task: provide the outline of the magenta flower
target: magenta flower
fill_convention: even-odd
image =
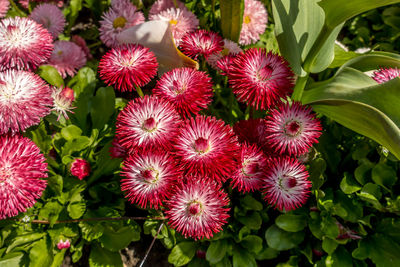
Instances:
[[[137,44],[133,45],[128,43],[127,45],[123,45],[113,48],[104,55],[100,61],[99,66],[99,70],[100,76],[104,82],[115,87],[121,91],[133,91],[138,86],[142,86],[148,83],[157,73],[158,64],[155,56],[153,52],[149,51],[149,49]]]
[[[165,213],[168,220],[168,224],[186,237],[190,237],[196,240],[212,237],[214,233],[217,233],[222,230],[222,226],[226,223],[229,217],[227,205],[230,203],[226,193],[214,183],[208,182],[202,177],[189,177],[187,181],[181,183],[174,191],[173,195],[168,202],[168,207]]]
[[[53,101],[51,95],[51,90],[47,84],[37,75],[26,71],[8,70],[0,73],[0,134],[4,134],[10,131],[13,135],[14,134],[20,131],[24,131],[29,127],[40,123],[40,119],[50,113],[50,110],[53,105]]]
[[[265,119],[254,119],[242,120],[236,123],[233,127],[234,132],[238,137],[239,142],[242,143],[256,144],[258,147],[263,148],[266,142],[266,135],[267,125]]]
[[[16,18],[5,18],[0,21],[0,71],[13,68],[14,69],[25,70],[35,70],[37,66],[46,62],[50,57],[53,49],[53,45],[52,43],[53,39],[50,33],[40,25],[28,18],[14,17]]]
[[[46,4],[41,4],[35,7],[30,16],[30,18],[40,24],[49,31],[52,35],[54,39],[57,38],[59,34],[63,32],[65,24],[65,18],[62,12],[57,6],[53,4],[49,4],[45,3]]]
[[[86,58],[85,54],[81,48],[73,42],[67,41],[56,41],[54,44],[54,49],[48,64],[56,68],[62,77],[66,79],[67,75],[73,77],[79,69],[83,67],[86,63]]]
[[[222,38],[217,33],[211,32],[204,30],[198,30],[188,34],[183,37],[181,41],[180,46],[183,52],[187,55],[195,59],[200,55],[201,55],[207,58],[212,54],[218,53],[223,49],[224,43]]]
[[[60,250],[64,249],[68,249],[70,246],[71,245],[69,240],[67,238],[66,241],[64,241],[61,239],[57,244],[57,248]]]
[[[373,79],[380,84],[388,81],[400,76],[400,70],[396,68],[380,68],[378,71],[374,72]]]
[[[212,86],[211,78],[204,72],[189,68],[181,68],[175,69],[164,74],[158,82],[156,86],[153,90],[153,94],[168,101],[178,112],[182,117],[189,117],[193,114],[197,115],[200,110],[207,108],[207,106],[212,100],[213,91]]]
[[[83,38],[78,35],[72,35],[71,40],[73,42],[79,46],[85,54],[87,60],[90,60],[94,57],[91,54],[90,50],[87,46],[86,42]]]
[[[260,35],[262,35],[265,31],[268,20],[268,15],[265,7],[263,3],[259,1],[255,0],[245,0],[245,7],[243,17],[243,21],[240,36],[239,43],[242,45],[248,45],[256,42],[260,39]]]
[[[161,13],[161,12],[171,8],[178,8],[182,10],[187,10],[186,6],[180,1],[178,0],[176,0],[177,6],[174,5],[174,1],[172,0],[158,0],[154,2],[149,12],[149,16],[155,15]]]
[[[9,8],[10,3],[9,0],[0,0],[0,18],[2,18],[6,15]]]
[[[70,167],[70,174],[76,177],[80,180],[84,179],[85,177],[89,176],[91,169],[90,165],[86,160],[81,158],[76,158],[72,163]]]
[[[36,203],[36,199],[40,198],[43,191],[46,187],[47,181],[42,179],[47,177],[47,165],[45,157],[40,153],[40,150],[30,139],[16,135],[12,136],[3,134],[0,138],[0,219],[16,216],[20,212],[25,212],[27,208],[31,207]]]
[[[287,61],[282,57],[271,52],[266,53],[265,49],[250,48],[236,57],[232,64],[228,74],[229,81],[237,97],[240,102],[246,102],[250,105],[258,109],[267,109],[276,104],[282,98],[284,98],[290,94],[293,86],[293,74]]]
[[[109,149],[110,154],[111,158],[125,158],[128,154],[128,153],[127,149],[123,147],[120,143],[120,142],[116,136],[115,136],[113,140],[110,148]]]

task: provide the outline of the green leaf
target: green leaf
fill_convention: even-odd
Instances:
[[[63,177],[60,175],[53,175],[55,176],[50,176],[47,181],[48,181],[48,185],[57,195],[61,195],[62,194],[63,184]]]
[[[377,209],[379,210],[383,207],[382,206],[379,201],[380,197],[381,199],[382,194],[378,185],[371,183],[367,183],[362,189],[360,193],[357,193],[357,194],[361,199],[370,203]]]
[[[257,264],[255,259],[253,255],[250,254],[247,250],[241,249],[235,249],[233,255],[233,267],[244,267],[242,266],[251,267],[257,267]]]
[[[41,78],[42,78],[50,84],[55,86],[60,87],[64,85],[64,81],[61,76],[57,70],[57,69],[52,66],[48,65],[41,65],[38,69],[38,73]]]
[[[293,248],[295,247],[303,241],[305,233],[302,231],[293,233],[284,231],[275,225],[271,225],[267,230],[265,234],[265,238],[269,247],[280,251],[284,250],[288,250]]]
[[[61,129],[61,134],[63,138],[69,141],[70,140],[72,140],[81,136],[82,132],[82,130],[78,127],[74,125],[69,125]]]
[[[279,254],[279,251],[269,247],[266,247],[256,255],[256,259],[259,260],[267,260],[276,258]]]
[[[218,240],[211,242],[211,243],[207,250],[206,254],[206,258],[210,263],[215,264],[222,260],[224,258],[227,251],[228,245],[226,240],[222,239],[223,240]]]
[[[5,255],[6,256],[0,258],[0,266],[5,267],[9,267],[22,266],[21,262],[23,257],[24,257],[24,253],[20,252],[16,252],[12,253],[9,253]]]
[[[63,208],[63,207],[57,200],[53,200],[55,201],[48,202],[41,208],[39,214],[39,218],[45,219],[50,221],[50,225],[53,226],[55,222],[58,218]]]
[[[383,163],[378,163],[372,170],[372,179],[375,183],[384,187],[391,187],[396,183],[397,179],[397,175],[395,170],[389,166]]]
[[[322,242],[322,246],[323,250],[329,254],[332,254],[336,249],[338,245],[338,243],[330,238],[328,237],[324,237]]]
[[[71,155],[74,152],[81,151],[89,146],[91,142],[90,138],[86,136],[79,136],[79,137],[69,141],[63,146],[62,154],[62,158],[63,157],[67,155]]]
[[[17,247],[28,243],[31,243],[42,238],[42,237],[46,235],[45,233],[31,233],[33,234],[20,235],[15,238],[12,242],[7,245],[7,248],[6,253],[8,253]]]
[[[244,0],[220,0],[221,22],[221,28],[223,37],[229,39],[233,41],[238,42],[242,25],[244,8]]]
[[[351,255],[343,246],[339,246],[331,257],[333,262],[332,267],[353,267],[353,263]]]
[[[68,205],[67,209],[69,216],[73,219],[77,219],[82,217],[86,210],[86,204],[84,201],[80,201],[78,202],[73,202]]]
[[[346,172],[345,171],[344,176],[340,184],[340,187],[342,191],[346,194],[351,194],[360,190],[361,190],[362,187],[355,181],[351,174],[350,174]]]
[[[240,199],[241,206],[249,210],[261,211],[263,208],[263,204],[255,199],[250,195],[246,195],[245,197]]]
[[[95,96],[92,101],[92,104],[90,112],[93,124],[93,128],[99,129],[99,130],[103,128],[113,114],[115,109],[115,93],[113,87],[100,87],[97,91]]]
[[[340,67],[345,63],[351,59],[356,57],[360,56],[360,54],[350,51],[346,51],[341,47],[339,45],[335,44],[334,49],[334,55],[335,53],[334,59],[330,65],[329,64],[329,68],[336,68]]]
[[[196,252],[197,246],[197,244],[193,242],[186,241],[178,244],[173,248],[169,256],[168,257],[168,262],[174,265],[175,266],[182,266],[190,262],[191,260],[194,256]]]
[[[114,267],[123,266],[122,260],[121,259],[121,255],[117,252],[112,252],[106,249],[101,248],[98,244],[94,244],[96,245],[92,245],[92,247],[89,258],[89,265],[92,267]]]
[[[123,226],[125,227],[119,227],[114,229],[111,225],[105,227],[102,235],[99,240],[102,246],[107,249],[111,251],[118,251],[128,246],[132,241],[136,241],[140,239],[140,227],[138,226],[134,227],[133,225]]]
[[[276,225],[280,228],[286,231],[291,232],[297,232],[302,230],[307,226],[307,222],[306,217],[302,215],[286,214],[282,214],[277,217],[275,221]]]
[[[32,248],[30,249],[29,253],[30,265],[28,266],[39,267],[46,266],[50,266],[53,261],[53,254],[52,250],[53,250],[50,239],[47,235],[46,237],[34,243]]]
[[[245,237],[244,237],[240,243],[243,247],[251,252],[257,253],[260,252],[263,246],[262,244],[263,240],[259,236],[253,235],[249,235]]]
[[[396,105],[400,100],[400,94],[397,93],[400,86],[400,79],[394,79],[386,83],[378,84],[371,78],[362,72],[354,69],[346,67],[328,83],[326,83],[321,86],[304,91],[302,103],[312,105],[313,109],[318,112],[357,132],[366,136],[376,141],[384,146],[392,152],[396,157],[400,159],[400,124],[400,105]]]
[[[83,239],[84,239],[90,242],[101,237],[103,234],[104,228],[101,224],[97,223],[91,224],[93,223],[85,222],[80,222],[79,225],[81,229]]]
[[[250,229],[253,230],[257,230],[261,228],[262,220],[260,215],[258,212],[254,212],[246,216],[242,216],[237,218],[238,221],[245,225]]]

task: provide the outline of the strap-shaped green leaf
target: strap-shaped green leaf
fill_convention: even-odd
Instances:
[[[220,0],[221,20],[221,27],[224,38],[226,38],[236,42],[238,42],[240,34],[243,19],[244,5],[244,0]]]

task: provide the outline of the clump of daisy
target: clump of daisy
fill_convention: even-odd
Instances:
[[[166,199],[170,197],[174,186],[180,179],[181,174],[181,170],[176,163],[173,157],[167,152],[163,151],[159,151],[152,149],[154,150],[140,150],[130,154],[125,160],[123,164],[123,169],[121,173],[124,177],[121,181],[121,188],[126,194],[131,203],[135,203],[144,208],[148,207],[158,209]]]
[[[50,33],[40,25],[34,21],[27,18],[16,17],[14,18],[5,18],[0,21],[0,71],[12,68],[22,70],[35,70],[40,65],[46,62],[50,58],[53,48],[53,39]]]
[[[146,96],[143,98],[137,98],[128,103],[128,104],[120,113],[117,118],[116,129],[116,137],[121,145],[126,149],[139,148],[167,148],[171,146],[171,141],[175,136],[181,123],[179,114],[175,110],[167,101],[158,98],[154,96]]]
[[[157,73],[158,64],[155,56],[153,52],[139,44],[126,44],[128,45],[123,45],[113,48],[104,55],[100,61],[98,69],[102,80],[109,85],[113,86],[121,91],[133,91],[136,87],[140,87],[148,83]]]
[[[189,68],[179,68],[168,72],[163,75],[153,90],[154,95],[155,95],[166,100],[173,105],[180,115],[184,117],[189,117],[193,114],[197,115],[200,110],[207,108],[207,106],[212,100],[213,91],[212,86],[211,78],[204,72]]]
[[[221,61],[220,65],[224,66],[227,61],[226,58],[230,55],[232,56],[236,55],[242,51],[238,44],[230,40],[226,39],[224,39],[224,43],[223,48],[220,52],[212,54],[207,58],[207,63],[208,63],[215,69],[220,68],[225,72],[228,67],[228,66],[222,68],[217,65],[218,61],[222,59],[226,59],[222,61]]]
[[[212,117],[198,116],[197,117],[188,119],[181,128],[180,132],[177,136],[174,144],[175,152],[180,162],[184,165],[187,172],[194,175],[198,175],[217,182],[221,183],[231,176],[237,165],[237,160],[239,156],[239,147],[237,139],[229,125],[225,125],[224,121]]]
[[[264,34],[268,20],[268,15],[265,7],[263,3],[259,1],[255,0],[245,0],[245,5],[242,25],[239,42],[242,45],[248,45],[257,42],[259,39],[261,34]]]
[[[73,77],[79,69],[83,67],[86,63],[86,58],[85,54],[81,48],[73,42],[67,41],[56,41],[54,44],[54,49],[48,64],[56,68],[62,77],[66,79],[67,75]]]
[[[284,98],[290,94],[294,83],[293,78],[294,75],[289,66],[288,62],[282,57],[271,52],[266,53],[266,50],[261,48],[251,48],[240,54],[234,59],[228,74],[228,78],[234,92],[240,102],[247,102],[247,104],[258,109],[267,109],[273,106],[280,101],[280,98]]]
[[[301,206],[307,201],[311,186],[311,182],[307,179],[309,175],[304,165],[297,161],[296,159],[287,157],[280,157],[278,158],[272,158],[269,162],[269,167],[262,183],[264,197],[267,202],[280,210],[291,211]]]
[[[45,157],[40,152],[40,150],[30,139],[16,135],[12,136],[3,134],[0,138],[0,219],[16,216],[20,212],[24,212],[35,204],[37,199],[39,198],[46,187],[47,181],[43,179],[47,177],[47,165]]]
[[[53,105],[53,100],[51,96],[51,90],[47,84],[37,75],[27,71],[7,70],[0,73],[0,134],[4,134],[10,131],[13,135],[14,134],[20,131],[24,131],[29,127],[40,123],[40,119],[50,113],[50,110]]]
[[[400,70],[396,68],[380,68],[378,71],[374,72],[373,76],[372,77],[375,81],[379,83],[379,84],[384,83],[397,77],[400,77]]]
[[[144,16],[131,2],[124,0],[120,1],[113,1],[111,8],[103,14],[99,29],[100,33],[100,39],[106,46],[110,47],[114,47],[120,45],[116,37],[123,30],[135,25],[143,23],[145,21]]]
[[[199,23],[198,19],[196,17],[193,13],[186,9],[169,8],[169,9],[162,11],[158,14],[150,15],[149,20],[156,20],[167,21],[171,24],[171,29],[176,46],[179,46],[181,40],[185,34],[193,31],[198,27]]]
[[[167,205],[167,209],[165,213],[168,220],[168,224],[186,237],[190,237],[199,240],[204,238],[211,238],[214,234],[222,230],[222,226],[226,223],[229,217],[227,205],[230,203],[226,193],[214,183],[202,177],[187,177],[187,181],[183,182],[176,188]]]
[[[266,122],[267,127],[266,134],[267,132],[266,138],[269,145],[271,147],[279,154],[285,154],[297,156],[307,152],[312,145],[317,142],[319,137],[321,134],[322,127],[319,121],[312,112],[311,108],[304,106],[297,102],[293,102],[292,104],[288,103],[279,105],[277,109],[271,110]]]
[[[0,18],[2,18],[6,15],[9,8],[10,3],[9,0],[0,0]]]
[[[76,107],[72,107],[72,103],[74,100],[74,93],[73,89],[66,87],[53,87],[52,90],[52,95],[54,102],[53,110],[58,114],[57,122],[59,120],[62,115],[67,121],[69,118],[67,112],[72,113],[72,109]]]
[[[184,54],[196,59],[201,55],[207,58],[211,55],[219,52],[223,50],[224,44],[222,37],[217,34],[218,33],[211,32],[204,30],[198,30],[188,34],[183,37],[181,41],[180,46]]]
[[[88,162],[84,159],[80,158],[76,158],[71,164],[70,169],[71,176],[72,175],[76,177],[80,180],[84,179],[85,177],[89,176],[91,169],[89,162]]]
[[[40,24],[49,31],[52,35],[54,39],[57,38],[60,33],[64,30],[65,22],[65,18],[62,12],[57,6],[53,4],[49,4],[45,3],[46,4],[41,4],[35,7],[30,16],[30,18]]]
[[[155,15],[161,13],[161,12],[171,8],[178,8],[182,10],[187,10],[186,6],[180,1],[178,0],[176,0],[176,6],[175,7],[174,0],[158,0],[154,2],[149,12],[149,16]]]

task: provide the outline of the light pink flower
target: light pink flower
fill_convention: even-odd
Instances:
[[[9,8],[10,3],[9,0],[0,0],[0,18],[2,18],[6,15]]]
[[[40,24],[49,31],[52,35],[54,39],[58,37],[59,34],[63,32],[65,24],[65,17],[61,11],[56,5],[52,4],[41,4],[36,6],[32,12],[30,18]]]
[[[227,57],[229,55],[236,55],[241,52],[242,52],[242,50],[237,43],[227,39],[224,39],[224,43],[223,50],[217,53],[213,54],[210,55],[207,59],[207,63],[211,65],[214,69],[217,69],[217,62],[223,58]]]
[[[70,173],[74,176],[81,180],[86,177],[89,176],[91,169],[90,165],[86,160],[81,158],[76,158],[72,163],[70,167]]]
[[[265,7],[263,3],[259,1],[255,0],[245,0],[245,7],[243,17],[242,29],[241,30],[239,42],[242,45],[248,45],[257,42],[259,39],[261,34],[264,34],[268,20],[268,15]]]
[[[57,244],[57,248],[60,250],[64,249],[68,249],[70,246],[71,245],[69,240],[67,238],[66,241],[64,241],[61,239]]]
[[[372,78],[379,83],[384,83],[397,77],[400,77],[400,69],[394,68],[380,68],[378,71],[374,72],[373,76]]]
[[[74,93],[73,89],[66,87],[53,87],[52,90],[52,95],[54,102],[53,110],[57,113],[58,113],[58,121],[62,115],[67,121],[69,118],[67,112],[71,113],[75,113],[71,110],[75,108],[76,107],[72,107],[72,103],[74,100]]]
[[[157,0],[152,6],[149,12],[149,16],[155,15],[160,13],[170,8],[178,8],[182,10],[187,10],[186,6],[181,2],[182,1],[176,0],[176,2],[177,6],[176,7],[173,0]]]
[[[54,44],[54,49],[48,64],[56,68],[62,77],[66,79],[67,75],[73,77],[79,69],[83,67],[86,63],[86,58],[85,54],[81,48],[73,42],[67,41],[56,41]]]

